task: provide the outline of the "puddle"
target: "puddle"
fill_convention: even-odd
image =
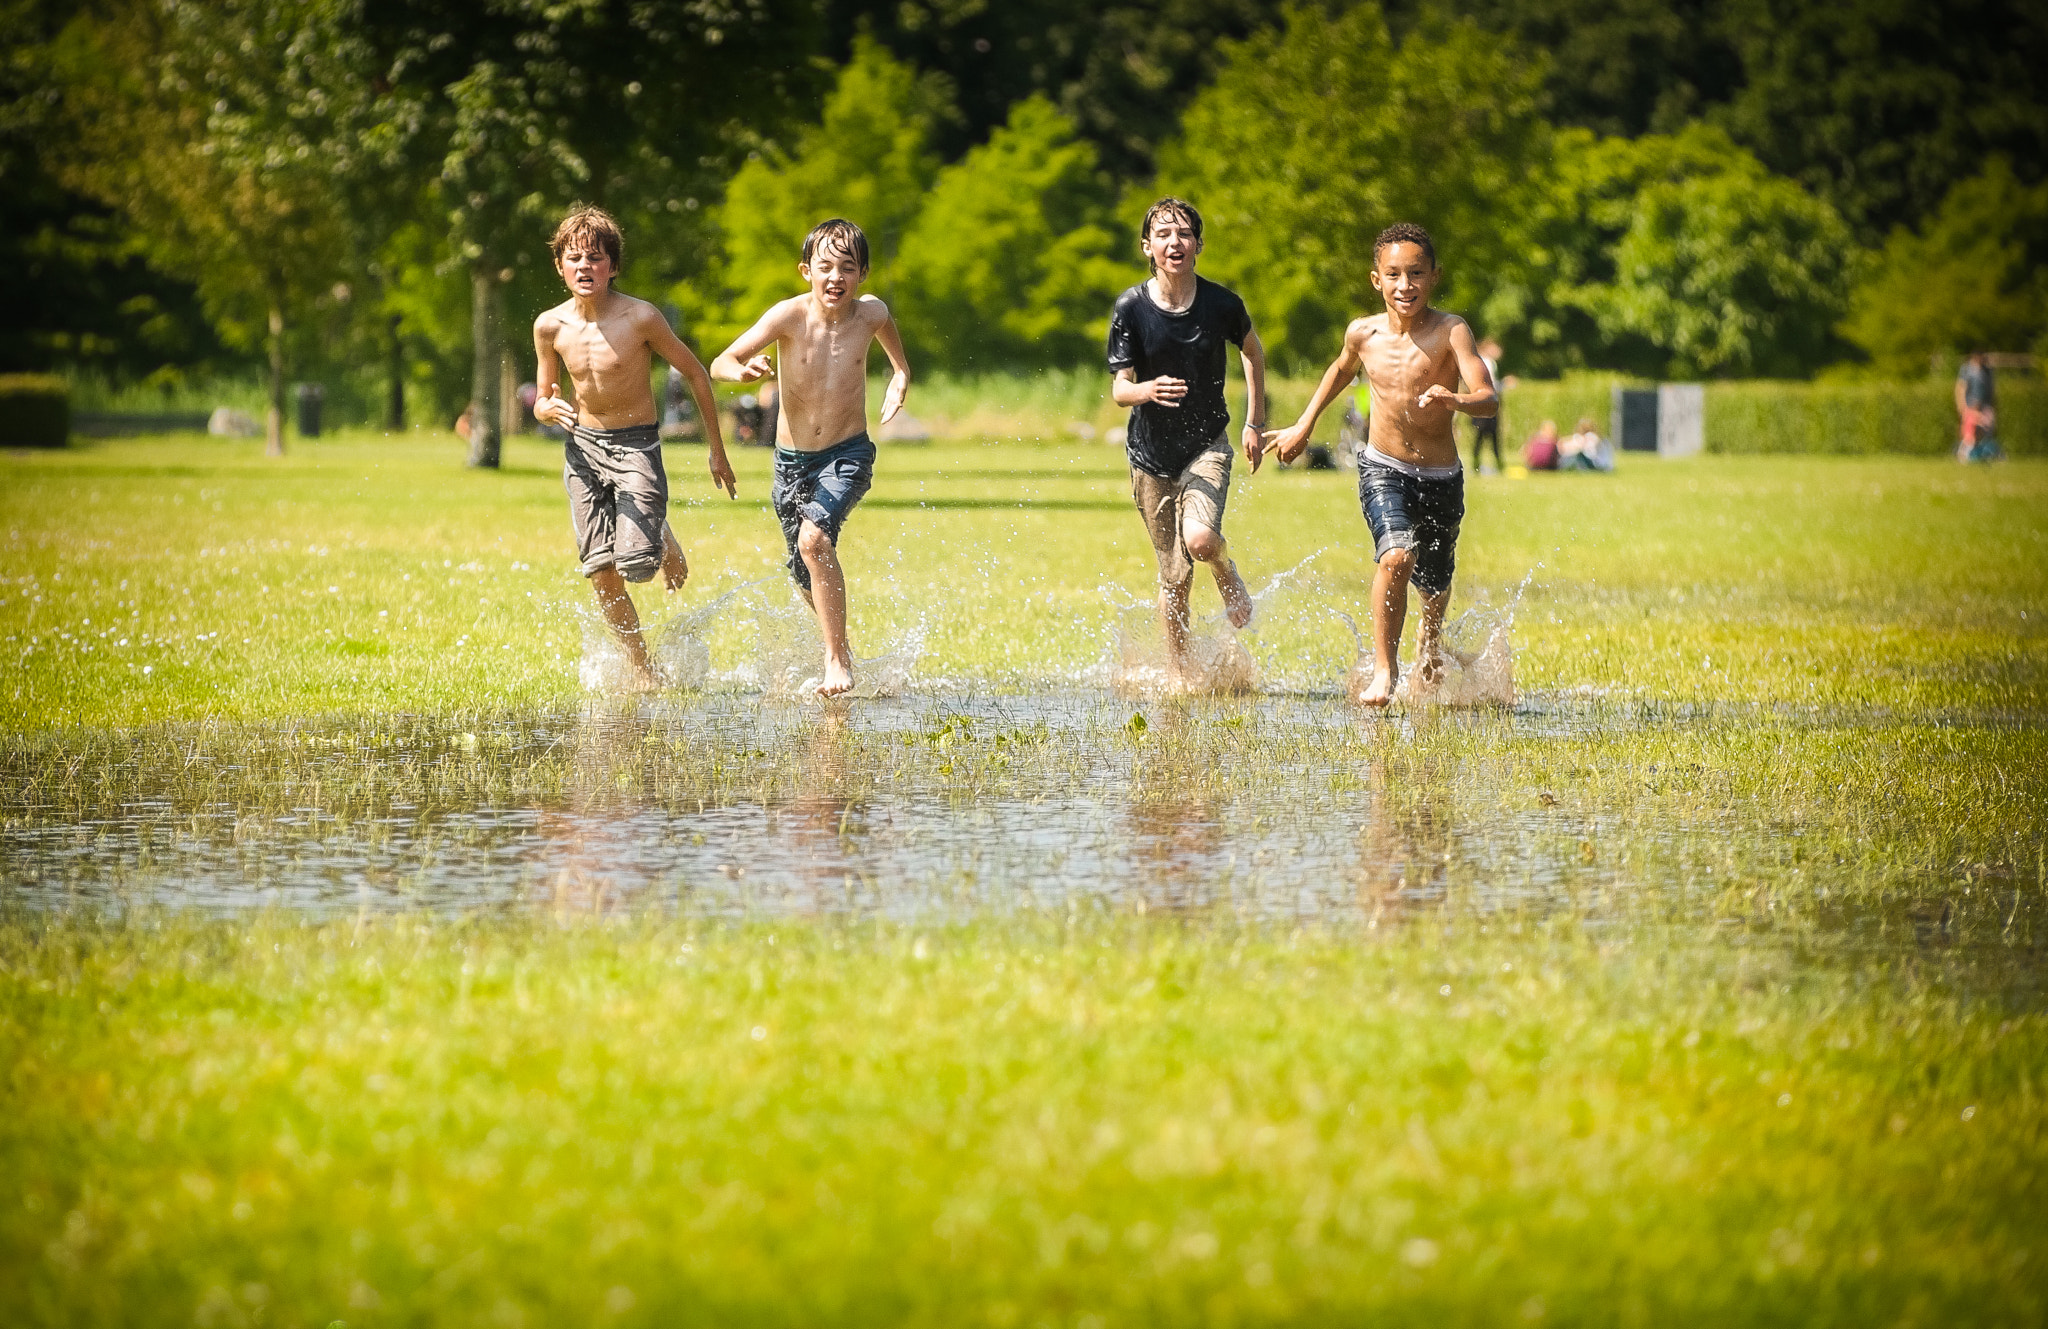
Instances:
[[[833,707],[764,705],[758,696],[715,693],[456,719],[395,716],[272,726],[177,726],[120,735],[12,740],[0,757],[0,896],[31,907],[167,905],[208,911],[534,908],[597,911],[654,907],[743,916],[869,914],[905,919],[1036,910],[1224,911],[1244,918],[1385,921],[1446,909],[1483,914],[1737,918],[1744,928],[1780,926],[1797,900],[1870,894],[1856,864],[1818,859],[1788,878],[1781,839],[1702,795],[1662,813],[1531,788],[1526,767],[1493,754],[1586,744],[1617,735],[1746,733],[1750,718],[1534,696],[1514,707],[1366,715],[1336,694],[1140,703],[1090,689],[1037,695],[892,697]],[[2031,930],[2039,893],[2014,894],[2004,935]],[[1690,769],[1671,773],[1673,790],[1698,781]],[[1789,880],[1790,895],[1758,887]]]

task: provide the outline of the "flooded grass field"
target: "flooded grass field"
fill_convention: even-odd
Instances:
[[[1233,486],[1231,539],[1261,604],[1250,633],[1203,627],[1225,696],[1162,694],[1143,540],[1110,450],[1034,444],[885,449],[877,489],[844,537],[866,695],[843,707],[803,700],[813,638],[776,575],[780,538],[758,502],[677,512],[696,577],[651,616],[671,691],[613,696],[614,659],[569,568],[558,485],[540,448],[516,444],[506,475],[460,474],[449,446],[362,438],[266,464],[240,444],[147,442],[4,460],[0,798],[0,1317],[11,1323],[1108,1325],[1198,1322],[2017,1324],[2048,1316],[2047,699],[2048,468],[1875,460],[1633,460],[1615,477],[1474,478],[1461,557],[1451,685],[1375,716],[1345,700],[1369,567],[1347,477],[1266,473]],[[766,493],[760,457],[741,455],[742,494]]]

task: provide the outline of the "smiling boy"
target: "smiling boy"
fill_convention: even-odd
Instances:
[[[711,375],[724,381],[753,382],[775,373],[781,382],[772,501],[785,535],[790,573],[818,619],[826,663],[816,692],[827,697],[845,694],[854,686],[844,575],[836,547],[846,517],[871,487],[876,450],[866,430],[866,365],[871,344],[879,342],[895,370],[883,400],[880,422],[886,424],[902,409],[911,376],[897,326],[882,300],[858,293],[870,267],[869,243],[858,225],[835,217],[817,225],[803,243],[798,270],[810,291],[777,303],[712,362]],[[773,363],[765,352],[771,344],[777,349]]]
[[[1202,218],[1187,201],[1167,196],[1150,206],[1140,230],[1140,245],[1152,268],[1152,278],[1121,293],[1112,311],[1107,352],[1114,402],[1132,410],[1125,439],[1133,494],[1157,557],[1160,613],[1175,682],[1181,681],[1188,650],[1190,596],[1194,562],[1207,563],[1233,626],[1243,628],[1253,615],[1253,601],[1230,556],[1222,531],[1232,460],[1225,398],[1225,342],[1238,345],[1247,387],[1247,411],[1242,440],[1248,461],[1256,471],[1265,416],[1263,350],[1243,301],[1233,292],[1195,273],[1202,246]]]
[[[546,385],[533,410],[536,420],[566,429],[564,480],[582,567],[610,627],[622,644],[639,688],[658,688],[626,582],[648,582],[659,568],[669,592],[681,588],[688,567],[666,519],[669,494],[650,379],[651,357],[658,354],[683,375],[705,425],[713,483],[736,497],[735,478],[725,455],[707,372],[654,305],[612,289],[624,249],[617,222],[599,208],[574,209],[558,226],[549,245],[571,299],[541,314],[533,325],[538,384]],[[575,395],[573,403],[560,395],[558,373],[565,366]]]
[[[1360,502],[1375,542],[1376,571],[1372,595],[1374,663],[1372,678],[1358,700],[1373,707],[1389,705],[1398,679],[1398,647],[1405,622],[1410,580],[1424,596],[1417,657],[1426,683],[1441,677],[1441,631],[1455,567],[1455,549],[1464,510],[1463,474],[1453,432],[1453,411],[1488,418],[1497,411],[1497,389],[1464,320],[1430,307],[1430,297],[1441,279],[1432,240],[1421,226],[1401,222],[1381,232],[1374,244],[1371,283],[1386,301],[1386,313],[1351,322],[1340,351],[1296,424],[1265,436],[1262,447],[1287,462],[1303,450],[1320,412],[1363,371],[1372,396],[1369,439],[1358,456]],[[1461,378],[1475,390],[1461,395],[1456,389]]]

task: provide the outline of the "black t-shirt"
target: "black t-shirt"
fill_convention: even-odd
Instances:
[[[1140,383],[1165,375],[1185,380],[1189,390],[1177,408],[1146,402],[1133,407],[1127,430],[1127,455],[1132,465],[1156,476],[1173,477],[1227,429],[1230,414],[1225,401],[1225,341],[1240,346],[1253,328],[1244,302],[1233,291],[1198,276],[1195,298],[1187,310],[1176,315],[1159,307],[1143,282],[1125,291],[1116,301],[1110,321],[1107,360],[1112,372],[1129,368]]]

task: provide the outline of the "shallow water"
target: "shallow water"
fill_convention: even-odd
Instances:
[[[1775,927],[1792,916],[1753,888],[1783,870],[1781,830],[1732,818],[1709,802],[1658,818],[1551,795],[1485,755],[1506,744],[1571,745],[1618,734],[1740,728],[1747,718],[1559,697],[1525,697],[1517,707],[1366,714],[1336,694],[1134,703],[1106,689],[1000,696],[905,695],[825,708],[715,693],[456,719],[399,716],[272,726],[178,726],[123,736],[18,743],[0,764],[0,895],[29,908],[169,906],[227,912],[269,907],[296,911],[679,908],[719,916],[873,915],[902,919],[1081,909],[1219,912],[1265,920],[1380,922],[1433,912],[1681,919]],[[1829,931],[1986,928],[1998,923],[1917,894],[1884,918],[1857,904],[1855,865],[1817,861],[1791,873],[1804,899],[1839,901],[1823,921]],[[2005,924],[2031,936],[2036,892]]]

